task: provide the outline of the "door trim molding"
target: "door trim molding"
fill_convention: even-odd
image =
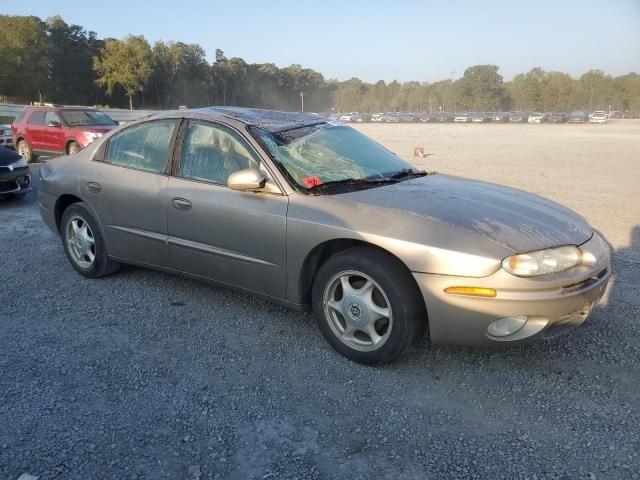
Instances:
[[[183,248],[195,251],[227,258],[238,261],[252,263],[275,268],[280,268],[278,265],[267,261],[244,255],[231,251],[211,246],[203,243],[172,236],[168,236],[167,239],[169,246]]]

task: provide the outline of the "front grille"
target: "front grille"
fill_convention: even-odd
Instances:
[[[11,192],[18,190],[20,186],[17,181],[18,180],[11,180],[13,181],[0,182],[0,193],[4,193]]]
[[[562,287],[562,293],[572,293],[588,288],[593,285],[597,283],[608,274],[608,268],[605,268],[596,275],[588,278],[587,279],[577,283]]]

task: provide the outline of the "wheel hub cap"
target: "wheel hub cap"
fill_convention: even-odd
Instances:
[[[354,296],[350,296],[343,299],[343,304],[347,308],[342,313],[345,318],[346,319],[355,326],[362,327],[368,324],[370,319],[370,312],[366,305],[361,298]]]

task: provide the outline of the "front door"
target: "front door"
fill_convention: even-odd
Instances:
[[[179,121],[170,119],[145,122],[123,130],[110,138],[103,161],[96,161],[82,179],[79,187],[84,190],[91,206],[95,209],[104,231],[109,254],[130,261],[167,268],[172,268],[167,242],[166,193],[169,178],[166,171],[170,150]]]
[[[182,145],[177,148],[178,172],[168,182],[167,201],[168,241],[176,268],[184,272],[279,298],[284,297],[285,279],[287,197],[279,194],[233,191],[226,186],[228,176],[236,171],[248,168],[261,168],[259,157],[239,133],[223,125],[201,121],[190,121],[185,128]]]
[[[50,151],[64,151],[64,147],[65,139],[61,119],[58,113],[53,111],[51,111],[46,113],[45,120],[45,128],[43,132],[43,148]]]

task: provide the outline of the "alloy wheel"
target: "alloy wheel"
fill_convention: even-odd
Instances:
[[[354,271],[344,271],[334,275],[325,288],[323,297],[324,315],[332,331],[340,341],[351,348],[361,351],[372,351],[381,348],[389,338],[393,326],[391,305],[384,291],[372,278],[362,272]]]
[[[22,156],[26,161],[30,161],[30,151],[29,147],[26,143],[25,141],[22,141],[18,143],[18,154]]]
[[[95,238],[87,222],[79,216],[74,216],[67,225],[66,238],[67,245],[72,258],[77,265],[83,268],[90,268],[94,261],[96,253]]]

